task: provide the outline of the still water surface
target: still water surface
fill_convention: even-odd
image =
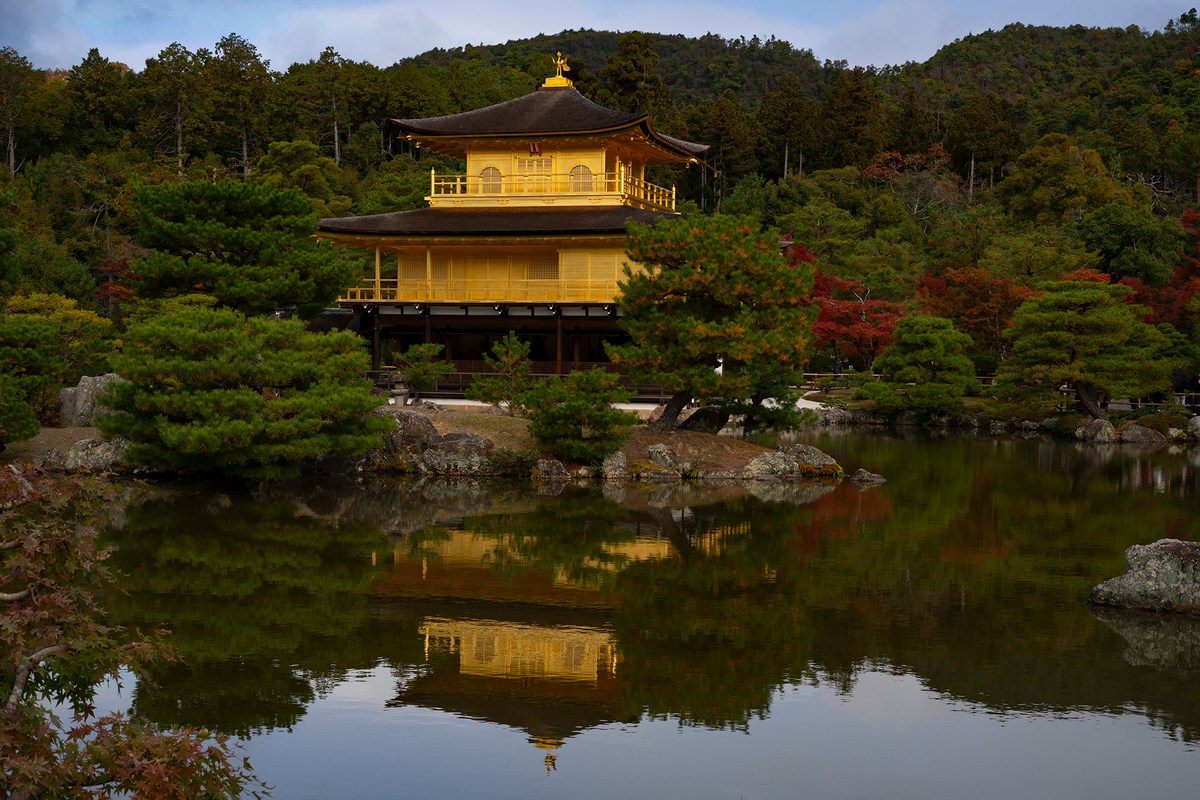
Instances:
[[[809,438],[851,470],[862,465],[889,478],[884,486],[596,488],[541,495],[522,486],[400,481],[356,487],[325,484],[255,495],[187,491],[143,503],[111,535],[125,586],[106,600],[114,621],[134,627],[168,623],[185,663],[167,665],[128,696],[137,711],[160,723],[200,725],[236,735],[276,798],[647,797],[732,798],[1174,798],[1195,796],[1200,772],[1200,620],[1094,612],[1084,601],[1092,584],[1123,571],[1124,547],[1161,538],[1200,539],[1200,458],[1181,453],[1152,455],[1037,440],[909,439],[852,434]]]

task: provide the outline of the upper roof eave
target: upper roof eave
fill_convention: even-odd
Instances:
[[[392,119],[391,123],[411,139],[418,140],[436,150],[438,144],[467,140],[493,139],[502,140],[614,135],[637,128],[661,149],[686,159],[697,158],[708,150],[709,146],[667,136],[654,131],[647,115],[609,109],[589,100],[573,88],[542,88],[536,92],[484,108],[452,115],[420,119]]]

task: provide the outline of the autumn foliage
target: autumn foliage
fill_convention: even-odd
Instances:
[[[814,344],[818,348],[831,348],[837,366],[850,362],[863,369],[871,369],[874,360],[891,342],[896,325],[902,314],[902,307],[893,301],[871,298],[872,292],[859,281],[842,279],[820,271],[815,278],[812,296],[819,308],[819,315],[813,327]]]
[[[0,468],[0,645],[0,796],[9,799],[50,797],[99,798],[117,795],[144,798],[240,798],[257,783],[226,737],[191,729],[163,730],[143,720],[118,713],[99,714],[94,704],[98,682],[168,653],[156,640],[133,642],[126,632],[103,624],[93,589],[106,578],[104,553],[95,542],[97,528],[105,510],[121,501],[105,485],[68,478],[52,478],[32,468],[12,465]]]

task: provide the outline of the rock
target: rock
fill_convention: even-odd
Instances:
[[[783,453],[795,460],[803,474],[807,476],[841,478],[844,473],[840,465],[830,456],[819,449],[810,445],[802,444],[791,444],[782,449]]]
[[[817,418],[818,424],[830,426],[841,425],[849,425],[854,423],[854,414],[849,410],[844,408],[828,407],[813,410]]]
[[[1111,443],[1117,441],[1117,433],[1111,422],[1105,419],[1094,419],[1075,431],[1075,438],[1082,441],[1092,443]]]
[[[561,483],[570,480],[570,474],[564,465],[560,461],[552,459],[539,459],[533,471],[533,476],[536,481],[543,483]]]
[[[868,486],[878,485],[886,482],[886,478],[878,474],[870,472],[864,469],[860,468],[851,476],[850,480],[857,485],[865,487]]]
[[[660,443],[651,444],[647,449],[649,459],[655,464],[666,469],[673,470],[683,473],[688,467],[688,463],[675,452],[665,445]]]
[[[1135,423],[1129,423],[1122,426],[1118,433],[1118,440],[1123,443],[1136,444],[1148,447],[1159,448],[1165,446],[1169,441],[1165,435],[1157,431]]]
[[[364,466],[372,469],[395,470],[411,472],[419,470],[421,456],[438,436],[436,429],[431,421],[422,414],[404,410],[394,406],[383,406],[375,412],[381,416],[392,417],[397,427],[382,437],[382,444],[380,448],[365,455],[362,460]]]
[[[1007,424],[1001,420],[992,420],[988,426],[988,432],[992,435],[1002,435],[1008,432]]]
[[[1200,415],[1189,418],[1187,426],[1188,437],[1195,440],[1200,440]]]
[[[128,442],[119,436],[111,439],[86,439],[75,443],[67,454],[64,467],[68,471],[97,472],[123,469],[128,467],[126,457]]]
[[[1200,669],[1200,619],[1188,616],[1151,614],[1104,607],[1093,607],[1093,613],[1098,619],[1124,639],[1127,645],[1124,655],[1126,662],[1134,666],[1143,666],[1172,671],[1184,670],[1193,671]]]
[[[800,469],[795,459],[785,453],[776,451],[763,454],[751,460],[743,470],[743,477],[748,480],[763,481],[793,480],[801,477]]]
[[[1163,539],[1148,545],[1133,545],[1126,550],[1127,573],[1105,581],[1093,588],[1089,598],[1089,603],[1147,610],[1166,610],[1200,614],[1200,542],[1185,542],[1173,539]]]
[[[94,416],[98,409],[96,398],[105,391],[110,383],[121,379],[114,373],[108,373],[100,376],[81,378],[78,386],[61,389],[59,395],[61,414],[61,424],[65,427],[91,427],[94,423]],[[101,413],[104,407],[100,407]]]
[[[436,438],[430,442],[427,448],[419,457],[418,468],[421,472],[440,475],[460,475],[477,474],[482,470],[488,460],[495,452],[494,443],[489,439],[475,434],[463,433],[451,433]]]
[[[618,450],[604,459],[601,468],[601,475],[606,482],[611,481],[620,481],[628,478],[627,465],[627,460],[623,452]]]
[[[730,416],[728,412],[716,406],[706,406],[698,409],[677,425],[677,429],[682,430],[713,434],[717,434],[728,422]]]

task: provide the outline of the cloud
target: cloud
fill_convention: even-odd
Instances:
[[[35,3],[28,0],[0,0],[0,18],[3,22],[0,45],[12,47],[28,59],[38,68],[65,67],[79,62],[86,53],[86,40],[81,30],[71,22],[70,9],[66,0],[41,0]]]

